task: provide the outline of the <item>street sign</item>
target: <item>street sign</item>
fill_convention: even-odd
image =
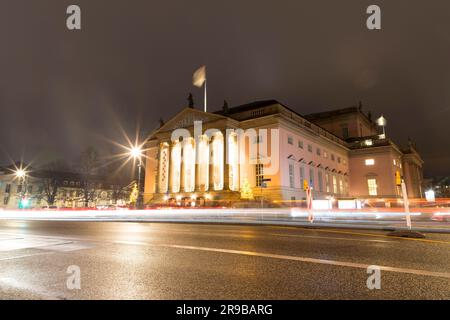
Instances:
[[[262,182],[270,182],[271,180],[271,178],[264,178],[263,177]]]
[[[303,181],[303,188],[305,191],[309,189],[308,181],[305,179]]]
[[[401,174],[399,170],[398,169],[395,173],[395,178],[396,184],[397,186],[401,186],[402,184],[402,179]]]

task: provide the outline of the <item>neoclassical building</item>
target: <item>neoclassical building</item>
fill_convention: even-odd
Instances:
[[[401,192],[395,181],[395,172],[399,171],[405,180],[411,197],[421,197],[422,160],[412,144],[403,150],[381,133],[371,117],[363,112],[360,106],[303,116],[275,100],[267,100],[230,108],[225,104],[221,110],[214,112],[206,112],[190,107],[183,109],[152,134],[146,145],[146,165],[144,201],[149,204],[173,204],[186,206],[217,205],[226,204],[232,200],[239,200],[250,191],[256,200],[262,198],[269,201],[293,201],[305,199],[305,184],[312,188],[315,199],[333,198],[337,199],[399,197]]]

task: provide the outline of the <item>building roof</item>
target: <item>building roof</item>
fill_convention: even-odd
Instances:
[[[364,116],[366,120],[370,122],[371,123],[373,123],[372,119],[370,119],[368,115],[367,115],[361,110],[361,106],[357,107],[358,106],[350,106],[352,107],[340,108],[342,109],[337,109],[321,112],[304,115],[305,118],[311,121],[321,120],[324,119],[336,117],[343,115],[354,113],[358,113]]]
[[[228,108],[228,110],[226,111],[222,109],[214,112],[213,113],[217,114],[226,115],[238,113],[252,110],[257,109],[268,106],[278,104],[282,105],[281,103],[276,100],[272,99],[273,100],[265,100],[257,101],[233,107]]]

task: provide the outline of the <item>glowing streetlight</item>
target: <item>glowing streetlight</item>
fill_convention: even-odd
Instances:
[[[385,132],[385,128],[387,124],[386,117],[385,119],[383,115],[381,115],[376,121],[377,125],[381,127],[382,127],[383,130],[382,137],[384,140],[386,137]]]
[[[136,147],[132,147],[130,151],[130,156],[134,158],[135,159],[140,159],[142,156],[142,148],[139,146],[134,146]]]
[[[143,151],[141,146],[133,146],[130,150],[130,156],[136,160],[138,160],[138,165],[137,163],[138,169],[138,182],[137,180],[138,195],[136,203],[136,207],[140,207],[141,203],[142,203],[141,192],[141,172]]]
[[[28,207],[29,203],[29,199],[28,199],[26,194],[27,192],[26,178],[27,174],[26,170],[23,168],[17,168],[14,172],[14,174],[19,181],[19,183],[21,186],[20,198],[19,203],[19,208],[24,208]]]
[[[16,170],[15,173],[16,177],[20,179],[24,178],[26,175],[26,171],[24,169],[20,168]]]

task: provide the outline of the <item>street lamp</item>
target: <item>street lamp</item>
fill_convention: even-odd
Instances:
[[[16,177],[19,181],[19,183],[21,186],[21,191],[19,203],[19,207],[24,207],[28,206],[29,203],[27,199],[26,198],[27,187],[26,184],[26,179],[27,173],[25,169],[21,168],[17,168],[14,173]]]
[[[137,163],[138,169],[138,183],[137,181],[138,194],[136,204],[136,208],[140,208],[142,203],[141,186],[141,177],[142,157],[143,155],[141,146],[135,146],[130,149],[130,156],[136,160],[137,160],[138,164]]]
[[[381,115],[376,121],[377,125],[381,127],[382,127],[383,132],[382,134],[382,138],[385,139],[386,137],[385,132],[385,128],[387,124],[387,122],[383,115]]]

